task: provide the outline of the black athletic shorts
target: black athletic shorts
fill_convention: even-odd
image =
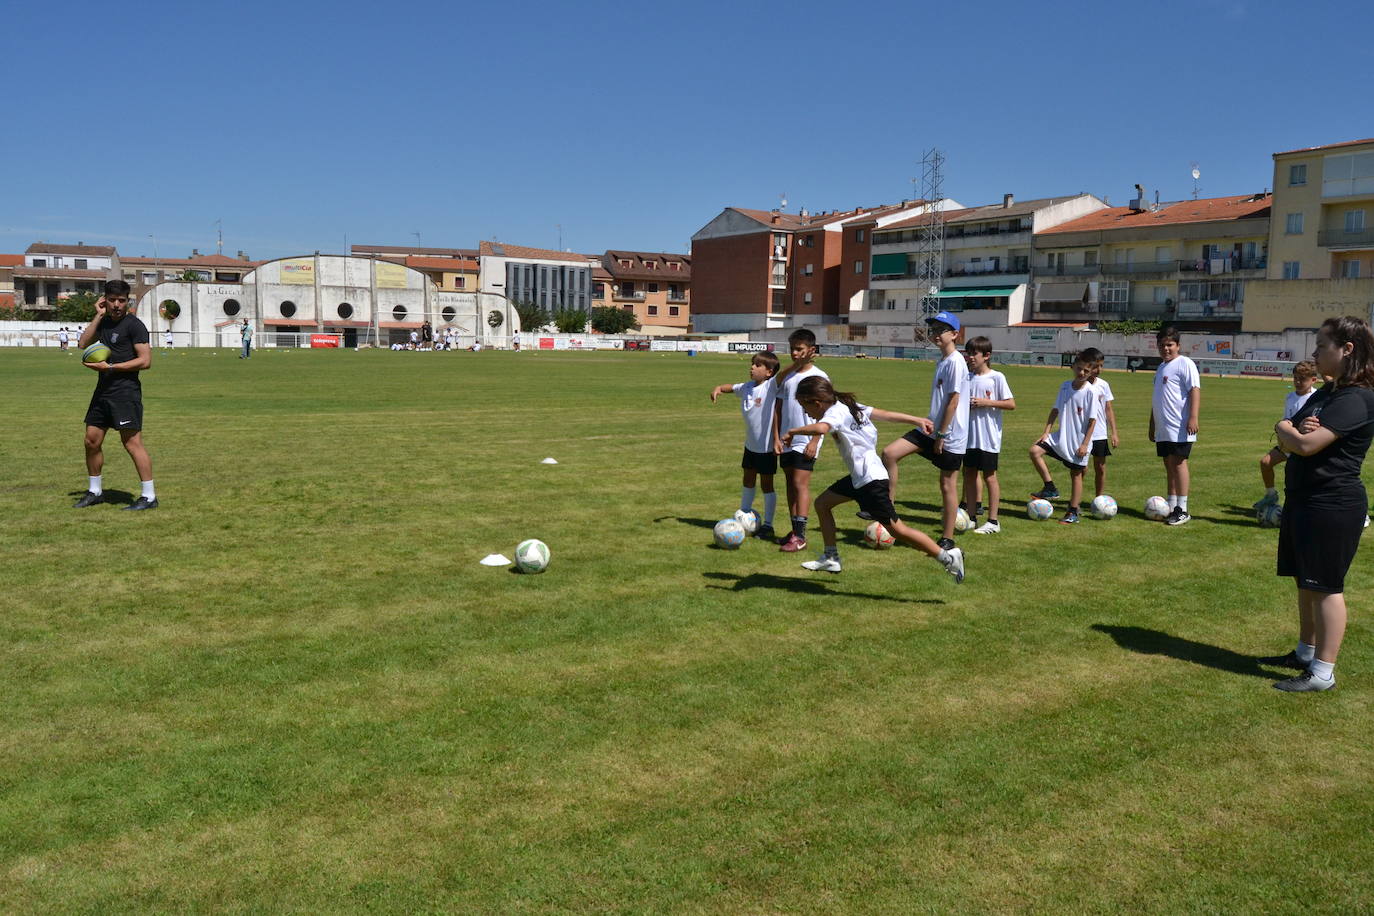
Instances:
[[[1092,441],[1091,456],[1098,458],[1104,458],[1109,457],[1112,453],[1110,448],[1108,439],[1105,438],[1101,439],[1096,439]]]
[[[1174,456],[1180,457],[1186,460],[1190,455],[1193,442],[1156,442],[1157,457],[1164,458]]]
[[[1343,593],[1345,577],[1357,552],[1368,511],[1367,506],[1359,505],[1348,508],[1315,508],[1308,506],[1300,499],[1291,499],[1284,505],[1277,550],[1277,574],[1282,577],[1293,577],[1299,588],[1329,594]]]
[[[1047,456],[1053,458],[1061,463],[1071,471],[1084,472],[1086,464],[1078,464],[1067,459],[1058,453],[1050,442],[1046,440],[1042,440],[1036,444],[1040,448],[1045,452]]]
[[[143,406],[140,400],[112,399],[96,396],[92,397],[85,419],[85,426],[113,429],[122,432],[141,431],[143,423]]]
[[[753,470],[762,475],[771,476],[776,473],[778,464],[778,456],[772,452],[763,453],[755,452],[745,449],[742,458],[741,468],[745,470]]]
[[[917,427],[903,435],[903,439],[917,446],[918,452],[921,456],[943,471],[956,471],[963,465],[964,453],[957,453],[944,450],[937,454],[935,450],[936,439]]]
[[[889,492],[889,483],[888,479],[874,480],[861,487],[855,487],[850,476],[847,475],[831,485],[828,490],[846,498],[856,501],[861,509],[873,519],[883,522],[898,520]]]
[[[999,458],[999,453],[978,449],[969,449],[964,453],[963,468],[984,472],[994,472],[998,470]]]
[[[789,450],[783,452],[779,459],[779,465],[784,469],[793,469],[807,471],[813,471],[816,461],[815,457],[807,457],[800,451]]]

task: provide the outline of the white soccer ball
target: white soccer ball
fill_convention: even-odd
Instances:
[[[754,510],[737,510],[734,514],[734,518],[744,529],[747,536],[752,536],[756,533],[761,522],[758,512]]]
[[[1048,500],[1036,498],[1029,501],[1027,505],[1027,516],[1033,520],[1042,521],[1049,519],[1053,514],[1053,506]]]
[[[734,518],[720,520],[714,527],[713,535],[716,545],[723,549],[736,549],[743,543],[747,536],[743,525]]]
[[[965,509],[961,507],[957,511],[954,527],[955,531],[959,533],[963,533],[968,531],[974,527],[974,523]]]
[[[881,522],[875,520],[869,523],[864,532],[864,541],[867,546],[879,550],[891,548],[895,543],[895,538]]]
[[[1094,517],[1101,520],[1108,520],[1114,517],[1118,511],[1118,507],[1114,498],[1109,495],[1104,494],[1094,498],[1091,505],[1091,510]]]
[[[1278,504],[1267,504],[1257,511],[1256,514],[1260,527],[1269,528],[1275,528],[1280,526],[1282,517],[1282,506]]]
[[[527,574],[535,574],[543,572],[548,566],[550,559],[550,552],[548,548],[542,541],[535,539],[528,539],[518,544],[515,550],[515,563],[520,571]]]
[[[1154,521],[1161,521],[1169,515],[1170,511],[1167,500],[1163,497],[1159,496],[1152,496],[1146,500],[1144,508],[1144,513],[1147,519]]]

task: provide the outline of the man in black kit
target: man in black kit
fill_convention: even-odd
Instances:
[[[108,429],[117,429],[138,473],[142,489],[140,497],[124,509],[141,510],[157,508],[151,462],[141,437],[143,409],[138,371],[148,369],[152,361],[147,327],[129,311],[130,285],[121,279],[106,282],[104,295],[97,301],[95,318],[85,327],[77,346],[83,350],[98,340],[111,349],[109,360],[84,364],[100,374],[85,419],[85,453],[89,479],[88,491],[74,504],[74,508],[85,508],[103,501],[103,441]]]

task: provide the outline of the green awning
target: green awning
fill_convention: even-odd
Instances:
[[[1019,287],[1015,286],[1001,286],[999,287],[956,289],[943,289],[938,292],[937,297],[942,299],[965,298],[1008,297]]]
[[[905,275],[907,271],[907,255],[903,253],[889,253],[887,254],[877,254],[872,257],[872,275]]]

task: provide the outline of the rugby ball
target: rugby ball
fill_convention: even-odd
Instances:
[[[895,543],[895,538],[885,526],[880,521],[871,521],[864,531],[864,543],[871,548],[881,550],[891,548]]]
[[[1147,519],[1154,521],[1162,521],[1169,515],[1170,511],[1167,500],[1163,497],[1159,496],[1152,496],[1146,500],[1144,507],[1144,513]]]
[[[102,342],[97,341],[83,350],[82,355],[82,363],[94,363],[107,361],[111,354],[110,348]]]
[[[1037,498],[1029,501],[1027,505],[1027,516],[1033,520],[1042,521],[1049,519],[1053,514],[1053,506],[1048,500]]]
[[[973,522],[965,509],[960,506],[957,511],[954,527],[955,531],[959,533],[963,533],[968,531],[974,527]]]
[[[518,544],[515,550],[515,564],[522,573],[535,574],[543,572],[548,566],[550,559],[550,551],[542,541],[535,539],[528,539]]]
[[[737,549],[744,541],[747,535],[742,524],[733,518],[718,521],[714,527],[713,533],[715,544],[722,549]]]
[[[752,536],[756,533],[761,522],[760,517],[757,511],[752,510],[737,510],[734,514],[734,518],[743,528],[747,536]]]
[[[1109,495],[1104,494],[1094,498],[1091,505],[1091,511],[1093,516],[1100,520],[1108,520],[1114,517],[1118,511],[1118,507],[1114,498]]]
[[[1282,517],[1282,505],[1270,503],[1264,506],[1256,512],[1257,520],[1260,526],[1266,528],[1274,528],[1280,526]]]

